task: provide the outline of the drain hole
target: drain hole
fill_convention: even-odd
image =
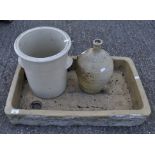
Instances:
[[[42,107],[42,103],[39,101],[34,101],[30,104],[30,108],[33,109],[41,109]]]

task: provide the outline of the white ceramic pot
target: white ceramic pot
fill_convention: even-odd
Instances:
[[[68,52],[71,46],[71,42],[70,38],[67,33],[59,29],[52,27],[37,27],[28,30],[19,35],[15,41],[14,46],[15,51],[18,56],[18,60],[20,65],[24,68],[29,85],[36,96],[43,98],[52,98],[60,95],[65,90],[67,78],[66,79],[67,72],[67,68],[71,66],[72,62],[72,59],[68,56]]]

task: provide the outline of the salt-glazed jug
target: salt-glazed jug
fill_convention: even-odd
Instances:
[[[93,48],[88,49],[80,54],[77,58],[77,62],[76,71],[79,82],[79,85],[82,90],[87,93],[94,94],[94,93],[98,93],[103,90],[104,90],[106,84],[107,84],[111,77],[113,73],[113,62],[112,58],[105,50],[101,48],[101,46],[103,43],[104,42],[100,39],[96,39],[94,40],[93,41]]]

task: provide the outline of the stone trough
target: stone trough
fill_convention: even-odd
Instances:
[[[11,123],[15,124],[38,125],[42,126],[49,125],[58,125],[62,126],[79,125],[104,126],[130,126],[139,125],[143,123],[151,113],[150,106],[146,95],[140,79],[133,62],[130,58],[124,57],[113,57],[114,63],[114,72],[112,77],[108,84],[105,86],[105,90],[97,94],[93,95],[87,94],[81,91],[79,87],[77,77],[75,71],[76,56],[74,59],[74,63],[68,71],[68,82],[67,87],[64,93],[58,97],[51,99],[42,99],[35,96],[33,94],[29,87],[24,71],[19,64],[18,65],[14,76],[10,90],[8,96],[5,108],[5,112],[9,119]]]

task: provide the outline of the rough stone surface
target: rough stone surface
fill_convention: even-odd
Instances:
[[[0,23],[0,86],[0,133],[155,133],[155,79],[155,21],[14,21],[12,24]],[[54,26],[62,29],[66,31],[71,37],[73,44],[70,53],[72,55],[78,54],[86,49],[91,46],[92,40],[96,38],[100,38],[104,40],[104,47],[111,55],[122,56],[126,56],[131,57],[135,64],[141,79],[144,87],[152,109],[152,114],[150,118],[143,124],[139,126],[131,127],[97,127],[85,126],[63,127],[54,126],[42,127],[35,127],[20,125],[15,126],[11,124],[7,118],[4,113],[4,108],[6,100],[11,83],[17,63],[17,57],[14,52],[13,45],[15,38],[22,32],[27,29],[37,26]]]
[[[110,110],[129,110],[134,109],[131,107],[134,107],[132,102],[131,97],[127,88],[127,85],[121,71],[115,71],[111,79],[107,85],[104,91],[100,93],[92,95],[84,93],[80,90],[77,78],[75,71],[70,71],[68,74],[68,82],[67,87],[64,93],[58,97],[57,97],[53,99],[42,99],[35,96],[33,94],[28,85],[27,81],[26,80],[23,87],[23,91],[21,93],[21,98],[20,103],[18,108],[25,109],[32,109],[32,105],[36,104],[37,106],[37,103],[41,104],[41,109],[46,110],[62,110],[67,111],[71,110],[76,111],[84,111],[84,110],[88,111],[92,111],[99,110],[97,111]]]

